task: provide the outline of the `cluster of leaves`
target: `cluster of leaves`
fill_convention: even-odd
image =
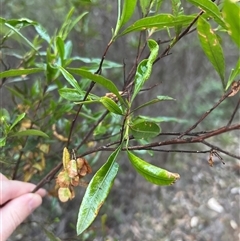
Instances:
[[[82,157],[92,153],[99,153],[104,150],[113,151],[107,160],[94,175],[89,184],[80,206],[76,230],[79,235],[86,230],[96,217],[110,190],[118,171],[117,159],[121,151],[126,151],[130,162],[137,172],[150,182],[159,185],[170,185],[180,178],[179,174],[170,172],[153,165],[133,154],[133,150],[152,150],[156,147],[163,145],[200,142],[214,135],[233,130],[239,129],[239,125],[229,125],[217,131],[204,132],[202,136],[191,132],[208,114],[230,95],[233,91],[227,92],[222,99],[193,126],[189,129],[179,134],[177,138],[160,142],[150,142],[162,133],[159,122],[172,120],[165,117],[154,118],[150,116],[136,115],[136,111],[155,104],[161,101],[173,101],[171,96],[158,96],[134,108],[135,99],[144,88],[152,73],[153,68],[159,60],[169,54],[170,50],[187,34],[197,31],[201,47],[209,60],[219,75],[224,91],[228,91],[233,83],[239,88],[239,82],[234,82],[240,73],[240,59],[226,79],[225,62],[219,32],[227,33],[236,45],[240,47],[239,36],[240,32],[239,19],[240,8],[238,4],[227,0],[220,6],[209,0],[188,1],[202,10],[197,13],[186,15],[179,0],[171,0],[172,13],[161,13],[162,1],[152,0],[140,0],[139,5],[142,12],[142,17],[126,27],[137,7],[137,0],[118,0],[118,13],[116,26],[101,58],[97,59],[78,56],[72,56],[72,43],[68,38],[69,34],[76,24],[86,16],[86,11],[73,20],[73,9],[71,9],[61,27],[53,36],[49,35],[44,27],[39,23],[26,18],[16,19],[0,19],[4,34],[1,44],[2,49],[6,45],[8,40],[17,36],[31,49],[23,56],[19,56],[15,53],[9,53],[21,59],[18,68],[7,69],[0,73],[2,79],[1,88],[6,88],[11,94],[15,108],[11,113],[6,109],[2,109],[0,114],[1,130],[0,145],[14,161],[14,167],[7,162],[7,156],[3,157],[3,161],[7,166],[14,179],[19,178],[20,169],[26,172],[26,165],[30,166],[31,174],[36,173],[36,163],[43,163],[39,171],[43,171],[45,164],[42,157],[49,152],[40,147],[45,144],[49,148],[53,142],[61,143],[62,147],[71,147],[82,152],[76,160],[70,158],[65,148],[63,160],[39,183],[38,188],[51,179],[63,167],[57,178],[60,200],[65,201],[74,197],[73,186],[77,186],[81,178],[90,172],[91,168],[86,162],[79,164],[77,160]],[[122,68],[122,65],[105,59],[107,53],[112,45],[120,38],[140,32],[139,45],[136,61],[129,74],[124,79],[120,89],[114,81],[102,75],[104,69]],[[155,37],[159,31],[166,31],[169,36],[169,43],[165,49],[160,52],[161,42]],[[22,29],[32,26],[36,32],[36,36],[32,41],[22,34]],[[37,151],[42,155],[40,161],[30,157],[27,164],[26,157],[27,151],[33,154]],[[93,93],[92,88],[96,85],[103,88],[106,94],[102,96]],[[98,146],[84,152],[93,143],[97,142]],[[100,106],[99,111],[92,111],[91,105]],[[35,76],[33,84],[29,86],[30,76]],[[140,144],[134,147],[131,143],[133,139]],[[77,119],[81,116],[83,120],[78,124]],[[80,62],[80,68],[72,67]],[[143,33],[147,35],[146,39],[141,38]],[[143,57],[144,50],[149,53]],[[86,172],[81,173],[84,165]],[[182,138],[187,135],[193,138]],[[21,88],[17,85],[21,80]],[[207,152],[212,153],[213,146],[211,149]],[[216,29],[211,26],[217,24]]]

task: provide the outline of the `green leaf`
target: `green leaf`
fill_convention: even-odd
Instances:
[[[61,241],[61,239],[60,239],[56,236],[55,236],[53,232],[46,230],[48,229],[43,228],[43,229],[46,234],[46,235],[50,241]]]
[[[146,180],[154,184],[159,185],[172,185],[174,182],[180,178],[180,175],[177,173],[173,173],[166,170],[153,165],[146,162],[133,154],[132,152],[128,151],[127,150],[128,157],[133,166],[139,174],[143,176]]]
[[[81,95],[76,89],[66,88],[66,87],[58,90],[61,97],[70,101],[79,102],[85,97],[86,91],[82,91]],[[98,102],[100,98],[99,97],[95,95],[90,93],[87,98],[87,100],[92,100],[96,101],[97,100]]]
[[[83,77],[91,80],[102,86],[108,90],[109,91],[116,95],[121,102],[124,103],[124,102],[120,94],[118,89],[112,81],[100,75],[96,74],[94,74],[84,69],[78,68],[67,68],[68,71],[75,74],[79,75]]]
[[[88,186],[80,207],[78,215],[77,225],[76,227],[77,235],[79,235],[90,226],[90,224],[94,221],[110,190],[118,171],[118,164],[114,162],[120,151],[121,147],[119,147],[110,155],[107,161],[96,173],[90,182]]]
[[[48,33],[47,34],[47,30],[41,25],[37,23],[37,24],[34,25],[35,29],[42,39],[43,39],[48,43],[50,43],[51,39]]]
[[[85,12],[78,16],[75,20],[71,20],[72,14],[73,16],[74,8],[73,6],[68,13],[59,31],[58,35],[64,40],[66,39],[70,32],[74,27],[88,12]]]
[[[214,19],[215,21],[225,29],[226,29],[226,26],[221,16],[220,10],[219,10],[217,6],[213,1],[209,0],[188,0],[189,2],[205,11],[208,15]]]
[[[139,109],[141,108],[157,103],[161,101],[172,100],[176,100],[171,97],[167,96],[156,96],[158,97],[150,101],[143,104],[144,105],[139,106],[132,111],[140,110]]]
[[[10,130],[14,128],[15,125],[19,122],[25,117],[26,113],[21,113],[23,114],[18,115],[16,119],[15,119],[13,123],[10,127]]]
[[[18,76],[31,74],[41,72],[45,69],[41,68],[32,68],[30,69],[13,69],[5,71],[0,73],[0,78],[9,77]]]
[[[123,112],[122,111],[116,103],[111,99],[105,96],[101,98],[100,97],[100,101],[106,108],[106,109],[112,113],[114,113],[118,115],[123,115]]]
[[[118,1],[118,20],[116,25],[116,29],[115,29],[113,37],[115,37],[120,29],[131,17],[134,12],[136,6],[137,0],[124,0],[123,6],[123,10],[121,16],[119,17],[121,10],[121,1]]]
[[[6,137],[0,137],[0,147],[2,147],[6,145]]]
[[[81,94],[82,94],[82,90],[75,78],[70,74],[67,70],[60,66],[58,66],[59,69],[65,78],[69,83],[72,87],[73,87]]]
[[[178,17],[179,15],[183,15],[184,14],[183,7],[181,5],[181,0],[171,0],[172,6],[172,10],[173,16]],[[181,32],[182,28],[182,27],[183,26],[179,25],[175,27],[175,33],[177,37]]]
[[[61,59],[61,64],[65,63],[64,62],[65,50],[64,43],[63,39],[59,36],[57,36],[56,39],[56,44],[60,59]]]
[[[132,100],[133,102],[133,100],[137,95],[146,81],[148,80],[151,74],[152,70],[152,66],[154,62],[157,57],[159,49],[157,42],[151,39],[149,39],[148,42],[148,46],[150,50],[150,54],[148,59],[145,59],[140,62],[137,68],[137,72],[136,73],[134,82],[135,84],[133,93],[131,101]]]
[[[144,120],[157,123],[164,122],[173,122],[184,123],[188,123],[188,120],[181,119],[174,117],[166,117],[162,116],[158,117],[151,117],[147,116],[139,115],[139,119],[140,118]]]
[[[224,2],[223,11],[223,17],[225,21],[227,26],[228,32],[232,39],[237,45],[239,48],[240,46],[240,23],[239,19],[240,13],[240,8],[239,4],[229,0],[225,0]]]
[[[32,43],[25,37],[21,34],[19,30],[8,23],[6,21],[5,26],[7,26],[9,28],[22,38],[29,46],[37,52],[38,52],[38,51]]]
[[[138,120],[131,125],[129,126],[135,139],[145,139],[152,138],[158,135],[161,131],[160,127],[154,122],[147,121],[138,119]]]
[[[137,21],[122,32],[120,35],[124,35],[134,31],[140,31],[148,29],[153,28],[160,30],[168,28],[176,27],[180,25],[185,26],[189,25],[194,19],[197,15],[180,15],[176,17],[170,14],[161,14],[150,17],[146,17]]]
[[[95,71],[99,68],[99,63],[100,65],[101,59],[99,58],[92,58],[80,57],[76,56],[78,57],[73,57],[72,60],[78,60],[83,62],[87,64],[90,64],[90,66],[84,66],[84,69],[86,69],[90,70]],[[123,65],[115,62],[111,61],[105,59],[103,63],[102,68],[103,69],[118,68],[123,67]]]
[[[149,10],[151,2],[153,1],[151,0],[141,0],[139,1],[140,3],[141,10],[144,16],[146,15],[148,10]]]
[[[218,73],[222,81],[223,88],[224,87],[225,70],[225,61],[222,48],[220,44],[217,36],[211,28],[210,24],[203,18],[201,16],[198,20],[197,28],[199,40],[200,40],[201,46],[205,54],[215,69]]]
[[[40,136],[45,138],[49,138],[49,136],[43,132],[39,130],[32,129],[28,129],[28,130],[21,131],[10,135],[11,137],[15,137],[28,136]]]
[[[239,58],[237,63],[236,64],[235,68],[231,70],[230,76],[229,76],[225,90],[226,90],[231,86],[232,82],[236,79],[239,74],[240,76],[240,58]]]

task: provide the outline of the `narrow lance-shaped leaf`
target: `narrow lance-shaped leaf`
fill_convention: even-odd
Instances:
[[[153,122],[142,120],[138,121],[138,119],[136,122],[129,126],[133,135],[135,139],[145,139],[152,138],[158,135],[161,131],[160,127],[155,123]]]
[[[80,101],[85,97],[86,91],[82,91],[82,93],[79,93],[76,89],[68,88],[65,87],[58,90],[58,91],[61,97],[70,101],[80,102],[78,101]],[[89,94],[87,98],[87,100],[91,100],[95,101],[100,99],[101,98],[93,94]]]
[[[183,7],[181,5],[181,0],[171,0],[172,6],[172,10],[173,16],[178,17],[179,15],[183,15],[184,11],[183,13]],[[176,27],[175,25],[175,33],[177,37],[181,32],[182,28],[182,26],[181,25],[177,25]]]
[[[135,155],[132,152],[128,151],[128,155],[129,159],[133,166],[139,174],[143,176],[146,180],[154,184],[159,185],[170,185],[180,178],[180,175],[177,173],[173,173],[155,166],[146,162]]]
[[[201,8],[203,10],[211,17],[220,25],[224,28],[226,29],[226,26],[222,18],[220,11],[217,6],[213,1],[209,0],[187,0],[191,3],[196,6]]]
[[[215,69],[218,73],[221,79],[223,87],[225,87],[224,81],[225,75],[225,61],[222,48],[220,44],[217,36],[211,28],[210,24],[203,18],[201,16],[198,20],[197,28],[199,40],[200,40],[201,46],[205,54]]]
[[[228,32],[232,39],[237,45],[239,48],[240,46],[240,19],[239,21],[240,13],[240,7],[238,3],[233,3],[233,1],[227,0],[224,1],[223,13],[223,17],[225,21],[227,26]]]
[[[226,90],[230,87],[232,83],[239,74],[240,76],[240,57],[238,61],[236,64],[235,68],[231,70],[231,72],[228,80],[227,83],[225,90]]]
[[[57,36],[56,39],[56,44],[59,56],[60,56],[61,61],[61,65],[63,65],[65,52],[64,42],[62,38],[59,36]]]
[[[60,66],[59,65],[59,69],[65,78],[69,83],[71,85],[81,94],[82,93],[82,89],[81,88],[74,77],[66,70],[62,67]]]
[[[28,136],[41,136],[47,138],[49,138],[49,136],[43,132],[39,130],[32,129],[28,129],[28,130],[21,131],[10,135],[12,137]]]
[[[140,106],[139,106],[132,111],[140,110],[138,109],[143,108],[150,105],[157,103],[161,101],[172,100],[176,100],[171,97],[167,96],[157,96],[156,98],[150,101],[145,103]]]
[[[148,80],[150,76],[152,71],[152,67],[153,63],[157,57],[158,53],[159,47],[156,41],[149,39],[148,42],[148,46],[150,50],[150,54],[148,59],[145,59],[140,62],[137,68],[137,71],[135,77],[134,83],[135,85],[133,94],[132,98],[132,102],[133,100],[137,95],[146,81],[147,80]]]
[[[152,1],[153,0],[141,0],[139,1],[141,9],[141,10],[144,16],[146,16],[147,12],[150,7],[150,5]]]
[[[143,18],[139,20],[138,20],[123,31],[120,35],[124,35],[135,31],[140,31],[148,29],[154,28],[158,30],[175,27],[179,25],[186,26],[190,24],[194,19],[197,15],[180,15],[176,17],[170,14],[160,14],[154,16]]]
[[[106,109],[112,113],[114,113],[118,115],[123,115],[123,113],[119,106],[111,99],[105,96],[101,98],[100,101],[106,108]]]
[[[18,115],[16,119],[15,119],[13,123],[10,127],[10,130],[13,129],[14,126],[18,123],[25,117],[26,113],[21,113],[23,114]]]
[[[124,103],[124,102],[120,94],[118,89],[112,81],[100,75],[91,73],[87,70],[79,68],[67,68],[68,71],[72,73],[74,73],[81,76],[85,78],[87,78],[100,85],[111,92],[116,95],[121,102]]]
[[[115,161],[120,151],[121,147],[119,147],[110,155],[107,161],[96,173],[90,182],[87,188],[86,192],[84,196],[79,210],[77,224],[76,229],[78,236],[85,230],[89,227],[96,217],[103,203],[107,197],[118,171],[118,165]]]
[[[140,115],[138,117],[144,120],[157,123],[164,122],[173,122],[184,123],[188,123],[188,120],[186,119],[181,119],[174,117],[168,117],[164,116],[156,117],[152,117]]]
[[[19,76],[23,75],[27,75],[36,73],[41,72],[45,69],[41,68],[32,68],[30,69],[13,69],[5,71],[0,73],[0,78],[9,77]]]
[[[32,43],[22,34],[21,33],[20,31],[11,25],[7,23],[5,23],[5,27],[6,26],[12,30],[24,40],[24,42],[25,42],[33,49],[37,52],[38,52],[38,51]]]
[[[124,0],[123,3],[123,9],[121,14],[122,15],[118,17],[118,22],[117,20],[116,28],[114,32],[114,36],[112,37],[115,37],[120,29],[131,17],[134,11],[136,6],[137,0]],[[118,14],[120,14],[121,10],[121,1],[119,0],[118,2],[118,6],[119,10]]]

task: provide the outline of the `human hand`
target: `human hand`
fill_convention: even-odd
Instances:
[[[1,204],[0,211],[0,240],[5,241],[9,237],[19,224],[23,222],[26,218],[29,215],[39,206],[41,205],[42,201],[42,197],[46,195],[46,191],[43,189],[38,190],[36,193],[29,193],[34,189],[36,185],[29,183],[13,180],[8,180],[4,175],[0,173],[0,206]]]

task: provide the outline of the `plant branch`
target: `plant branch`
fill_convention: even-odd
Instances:
[[[239,98],[238,102],[234,110],[228,123],[227,126],[231,125],[232,122],[236,113],[237,113],[237,111],[240,105],[240,98]]]
[[[189,133],[189,132],[197,127],[199,123],[203,121],[211,112],[225,100],[232,92],[232,89],[231,91],[223,95],[217,103],[209,110],[202,115],[198,121],[183,133],[178,137],[179,139],[183,137],[185,135]]]
[[[79,150],[80,148],[86,141],[93,132],[97,127],[100,123],[100,122],[104,120],[104,119],[107,115],[109,113],[108,109],[107,111],[105,111],[99,119],[92,127],[84,137],[81,142],[77,147],[76,150]]]

